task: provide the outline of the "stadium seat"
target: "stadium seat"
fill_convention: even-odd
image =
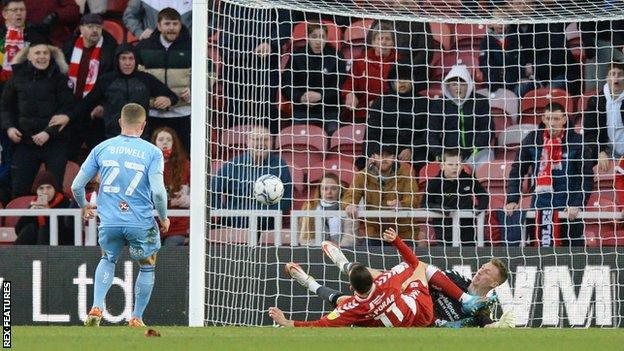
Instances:
[[[317,164],[322,163],[326,149],[327,141],[327,136],[322,128],[314,125],[294,125],[283,129],[278,136],[277,141],[282,157],[289,163],[306,170],[312,166]]]
[[[27,195],[29,196],[24,196],[16,198],[12,200],[7,204],[6,209],[26,209],[30,207],[31,202],[36,200],[36,196]],[[8,227],[15,227],[20,218],[16,216],[8,216],[4,218],[4,225]]]
[[[63,181],[63,192],[67,197],[71,198],[72,196],[71,185],[74,179],[78,173],[80,169],[80,165],[72,161],[68,161],[66,165]]]
[[[440,171],[440,162],[428,162],[425,166],[420,169],[419,176],[419,189],[426,189],[426,183],[431,179],[436,178]]]
[[[577,22],[572,22],[567,25],[565,30],[566,34],[567,47],[571,50],[573,56],[577,62],[582,63],[585,61],[585,53],[582,42],[581,33]]]
[[[284,52],[291,52],[306,45],[307,41],[307,28],[308,22],[299,22],[293,28],[291,41],[286,43],[282,48]],[[340,50],[342,39],[342,33],[340,28],[335,23],[330,20],[322,20],[323,25],[327,27],[328,31],[327,36],[327,44],[334,46],[338,50]]]
[[[113,36],[119,45],[120,44],[124,42],[125,35],[125,31],[124,27],[120,24],[116,22],[109,20],[104,20],[103,23],[103,29]]]
[[[506,128],[500,135],[498,139],[498,146],[503,146],[507,148],[511,148],[519,146],[524,138],[531,132],[538,128],[538,124],[519,124],[515,125],[512,125]]]
[[[208,241],[215,243],[238,244],[247,244],[249,237],[249,233],[248,229],[234,228],[218,228],[208,230]]]
[[[488,94],[490,106],[492,110],[492,115],[503,114],[506,116],[510,117],[514,120],[514,124],[517,121],[519,113],[519,100],[517,95],[513,92],[509,90],[503,89],[499,89],[494,92]]]
[[[475,82],[479,83],[483,82],[483,74],[479,68],[479,52],[472,52],[452,51],[450,52],[445,52],[442,56],[443,77],[446,76],[454,65],[465,65],[468,69]]]
[[[134,36],[132,32],[128,31],[126,34],[126,42],[131,44],[136,45],[139,41],[139,39],[138,38]]]
[[[582,115],[588,108],[589,100],[593,97],[597,97],[601,94],[601,90],[600,89],[596,87],[597,88],[591,88],[585,91],[578,99],[576,103],[576,111],[577,111]]]
[[[496,160],[492,162],[483,164],[476,169],[476,177],[490,194],[506,194],[506,185],[511,169],[512,163],[510,162]]]
[[[597,189],[614,190],[614,182],[616,174],[615,168],[617,164],[615,160],[610,160],[609,167],[606,171],[599,171],[597,165],[593,167],[594,175],[594,180],[595,184],[594,188]]]
[[[437,99],[441,99],[445,96],[444,95],[442,88],[441,83],[431,83],[428,85],[428,89],[423,90],[419,92],[420,97],[421,96],[426,96],[430,98],[435,100]]]
[[[260,234],[259,245],[272,246],[275,244],[275,236],[277,235],[277,231],[273,230],[271,231],[264,231]],[[284,227],[280,233],[281,239],[281,245],[291,245],[291,234],[289,229],[284,229]]]
[[[0,245],[2,245],[13,244],[16,239],[17,239],[17,235],[14,227],[0,227]]]
[[[107,2],[107,6],[106,13],[108,14],[121,15],[125,10],[128,4],[128,0],[108,0]]]
[[[554,102],[561,104],[565,108],[567,113],[572,113],[574,109],[573,99],[568,94],[565,90],[561,89],[547,87],[543,87],[528,92],[521,98],[521,111],[522,115],[519,123],[539,124],[541,121],[541,115],[548,104]]]
[[[221,148],[218,153],[218,158],[222,160],[228,160],[246,151],[246,145],[247,133],[254,127],[251,125],[240,125],[222,131],[221,135],[220,144]]]
[[[341,51],[345,60],[349,60],[362,54],[366,48],[366,41],[367,31],[373,23],[375,21],[371,19],[364,19],[353,22],[344,32],[344,44],[342,47]]]
[[[435,46],[431,49],[438,51],[444,51],[452,49],[454,38],[453,33],[451,28],[448,24],[444,23],[438,23],[432,22],[429,23],[431,34],[436,42]]]
[[[293,185],[293,198],[302,197],[307,193],[306,184],[304,181],[304,173],[302,169],[291,164],[287,162]]]
[[[350,124],[336,130],[330,138],[330,152],[337,153],[342,157],[351,156],[353,160],[363,154],[363,144],[366,131],[366,124]]]
[[[455,47],[460,50],[479,50],[480,46],[481,40],[485,37],[487,28],[484,24],[475,24],[460,23],[451,25],[451,29],[455,32]]]
[[[331,155],[323,162],[315,165],[309,170],[308,177],[308,181],[313,184],[319,183],[325,173],[332,173],[338,176],[343,186],[348,187],[351,183],[356,170],[350,159],[346,159],[346,160],[338,155]]]

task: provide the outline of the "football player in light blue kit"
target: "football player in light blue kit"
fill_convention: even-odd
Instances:
[[[84,219],[94,218],[96,206],[100,220],[98,242],[103,251],[103,255],[96,269],[94,281],[94,302],[85,322],[85,326],[99,326],[105,297],[112,284],[116,260],[127,241],[130,257],[140,263],[140,269],[135,286],[135,306],[129,327],[145,326],[142,320],[143,313],[149,301],[154,283],[154,272],[157,252],[161,246],[159,229],[153,215],[153,208],[157,210],[162,232],[169,230],[169,220],[167,216],[167,195],[163,178],[164,161],[162,151],[152,144],[140,138],[146,123],[146,112],[139,104],[129,103],[122,108],[120,121],[121,135],[102,142],[93,149],[82,166],[72,185],[72,190],[76,201],[83,210]],[[97,206],[89,204],[85,197],[85,186],[99,171],[101,183],[97,199]]]

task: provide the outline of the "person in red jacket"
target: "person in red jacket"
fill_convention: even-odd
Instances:
[[[164,171],[164,180],[169,201],[168,208],[173,209],[188,209],[190,205],[190,162],[186,154],[179,138],[175,131],[168,127],[162,127],[155,130],[152,135],[152,143],[162,150],[165,162]],[[189,217],[171,217],[169,231],[161,235],[162,245],[177,246],[186,244],[189,236],[189,231],[190,221]]]
[[[370,46],[361,56],[354,58],[350,74],[342,86],[342,97],[348,110],[345,113],[345,119],[357,119],[361,121],[366,119],[368,109],[376,98],[384,94],[388,91],[389,85],[387,80],[389,73],[398,59],[398,56],[395,45],[395,35],[393,26],[389,23],[385,22],[379,22],[371,28],[367,36],[367,44]]]

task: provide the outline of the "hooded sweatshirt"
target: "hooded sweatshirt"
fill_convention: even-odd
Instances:
[[[455,65],[444,79],[443,84],[444,99],[436,101],[432,106],[429,120],[428,137],[431,156],[441,157],[444,148],[460,148],[461,154],[464,159],[489,146],[490,142],[493,137],[494,126],[490,114],[490,107],[487,98],[476,98],[474,92],[475,85],[466,65]],[[448,83],[459,78],[468,84],[465,98],[453,97],[448,87]]]
[[[97,105],[102,105],[104,109],[103,117],[104,121],[106,139],[119,135],[121,131],[118,121],[122,107],[129,103],[136,103],[141,105],[147,113],[150,107],[150,98],[162,96],[168,97],[174,106],[177,102],[179,97],[164,84],[151,74],[139,71],[135,68],[131,74],[127,75],[122,73],[119,66],[119,56],[124,53],[132,53],[137,57],[134,46],[127,44],[121,44],[115,52],[115,71],[107,73],[98,79],[92,91],[82,100],[78,104],[70,116],[72,120],[89,114]]]

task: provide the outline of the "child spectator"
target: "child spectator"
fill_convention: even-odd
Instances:
[[[494,153],[489,146],[494,136],[494,125],[490,115],[490,107],[487,98],[477,98],[474,91],[475,85],[466,65],[454,65],[443,81],[444,99],[436,101],[431,107],[428,132],[429,148],[431,156],[440,159],[444,148],[459,148],[463,163],[467,164],[475,172],[479,165],[494,160]]]
[[[586,204],[593,187],[592,164],[589,148],[584,146],[582,137],[572,130],[566,128],[567,118],[564,107],[556,103],[550,103],[542,117],[542,123],[537,131],[531,132],[522,142],[509,176],[505,211],[508,216],[519,208],[522,179],[528,173],[534,184],[531,208],[537,209],[535,226],[527,228],[527,240],[531,240],[537,246],[580,246],[584,245],[583,230],[583,223],[577,219],[580,210]],[[509,244],[519,244],[520,237],[506,238]],[[563,211],[568,217],[564,220],[559,220],[559,211]]]
[[[293,122],[297,124],[313,124],[322,126],[328,135],[332,135],[338,128],[338,122],[340,110],[339,88],[346,72],[345,64],[340,53],[331,45],[326,42],[328,30],[326,26],[320,23],[307,23],[307,45],[294,51],[283,75],[282,92],[293,104]]]
[[[32,209],[65,208],[69,208],[70,202],[64,195],[60,189],[53,174],[45,172],[38,175],[33,184],[33,188],[37,196],[33,198],[30,207]],[[20,218],[14,229],[18,237],[15,242],[16,245],[48,245],[50,242],[50,232],[49,217],[45,216],[33,217],[35,216],[25,216]],[[73,217],[58,217],[58,239],[59,245],[73,245],[74,241],[73,230]]]
[[[395,46],[395,35],[393,25],[387,22],[379,22],[370,28],[367,37],[367,43],[370,47],[366,50],[362,56],[354,58],[350,74],[342,87],[342,96],[344,100],[346,108],[349,110],[347,114],[351,117],[345,119],[356,119],[360,121],[365,121],[368,114],[368,109],[372,104],[376,98],[387,93],[389,85],[387,80],[389,72],[397,61],[397,52]]]
[[[423,200],[423,207],[433,210],[442,210],[446,215],[447,211],[469,210],[478,211],[483,211],[488,208],[489,198],[485,190],[477,180],[463,169],[459,149],[447,149],[443,154],[440,173],[435,177],[427,182],[427,190]],[[437,240],[445,245],[452,245],[453,220],[449,215],[443,218],[436,218],[432,220]],[[460,218],[460,242],[464,245],[475,245],[476,241],[475,232],[475,218]]]
[[[344,196],[342,205],[348,216],[354,219],[358,218],[358,206],[363,199],[366,210],[395,210],[419,208],[420,198],[417,180],[412,176],[410,167],[402,165],[396,161],[397,150],[396,146],[384,146],[372,151],[372,157],[367,168],[356,174],[350,187]],[[369,217],[364,220],[369,245],[377,246],[381,245],[381,233],[388,228],[397,228],[398,235],[405,240],[416,240],[418,236],[418,228],[411,218],[373,218]]]
[[[323,210],[328,211],[341,210],[340,204],[342,192],[342,188],[339,177],[332,173],[328,173],[323,176],[320,184],[315,191],[314,197],[303,205],[302,211],[314,211]],[[351,246],[355,244],[353,221],[336,216],[336,217],[323,218],[323,228],[320,233],[323,233],[323,240],[330,240],[342,246]],[[300,245],[313,245],[315,241],[315,217],[302,217],[299,219],[300,241]]]
[[[162,127],[155,130],[152,135],[152,143],[162,150],[165,162],[164,169],[164,179],[169,202],[167,208],[174,209],[188,209],[190,206],[190,163],[185,151],[178,136],[174,130],[168,127]],[[161,234],[161,238],[163,245],[179,246],[185,244],[189,236],[190,218],[188,217],[170,217],[171,224],[167,233]]]

